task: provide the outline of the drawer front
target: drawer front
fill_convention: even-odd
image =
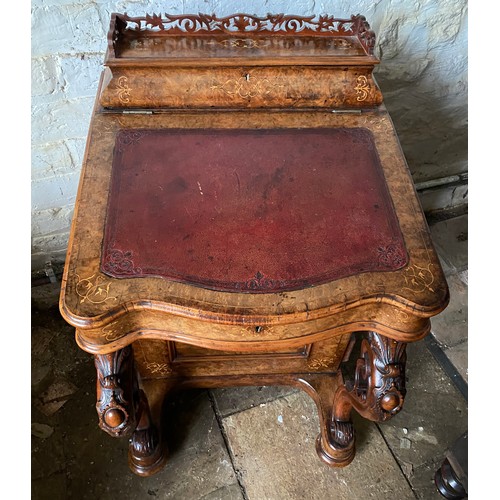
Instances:
[[[139,340],[133,343],[135,361],[141,377],[145,379],[156,378],[263,374],[325,372],[333,373],[337,371],[345,353],[351,334],[341,334],[334,337],[297,348],[281,349],[276,351],[253,353],[249,351],[224,351],[208,349],[176,342],[156,340]]]

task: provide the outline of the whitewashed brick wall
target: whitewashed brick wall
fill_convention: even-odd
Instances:
[[[149,13],[215,13],[221,16],[239,12],[261,15],[281,12],[300,15],[309,15],[327,13],[342,17],[360,13],[366,16],[377,35],[377,53],[383,60],[376,74],[385,97],[385,103],[392,115],[413,175],[416,182],[467,172],[467,0],[343,0],[327,2],[308,0],[282,1],[222,1],[218,0],[149,2],[140,0],[122,1],[90,0],[32,0],[32,271],[42,270],[47,260],[59,265],[64,260],[88,126],[106,45],[106,37],[111,12],[126,12],[134,16]]]

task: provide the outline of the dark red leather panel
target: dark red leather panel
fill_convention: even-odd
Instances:
[[[117,278],[156,276],[218,290],[233,292],[276,292],[311,286],[362,272],[397,270],[408,263],[407,253],[370,131],[360,128],[333,129],[199,130],[123,130],[117,135],[101,263],[102,272]]]

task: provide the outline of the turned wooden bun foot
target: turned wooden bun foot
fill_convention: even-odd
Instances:
[[[132,472],[139,476],[144,477],[154,475],[162,469],[166,463],[168,456],[168,452],[166,447],[162,440],[158,438],[156,430],[152,428],[136,431],[130,441],[128,455],[128,464]]]
[[[332,467],[344,467],[348,465],[353,461],[355,454],[355,448],[354,443],[345,448],[334,448],[330,443],[330,446],[324,446],[324,441],[321,433],[316,440],[316,450],[319,457],[323,462]]]

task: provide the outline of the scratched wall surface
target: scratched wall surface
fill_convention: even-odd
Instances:
[[[383,59],[376,76],[394,121],[415,182],[467,172],[467,0],[345,0],[322,2],[310,0],[245,1],[193,0],[174,1],[32,0],[32,272],[43,270],[47,260],[58,266],[64,261],[89,121],[105,50],[109,17],[112,12],[126,12],[132,16],[147,13],[215,13],[222,16],[238,12],[260,15],[283,12],[296,15],[331,14],[341,18],[360,13],[365,15],[377,35],[376,54]]]

